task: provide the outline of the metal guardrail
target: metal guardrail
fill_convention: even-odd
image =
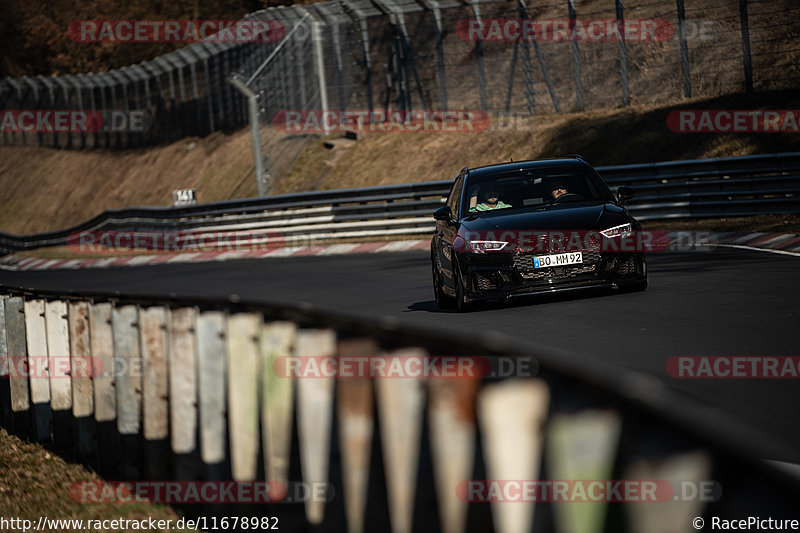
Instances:
[[[201,515],[236,514],[279,516],[281,529],[298,530],[408,532],[414,530],[519,532],[524,531],[688,531],[693,517],[793,517],[800,483],[759,458],[776,453],[769,440],[700,405],[680,400],[651,378],[604,365],[602,360],[520,345],[501,335],[449,336],[432,329],[400,327],[396,322],[364,320],[321,312],[314,309],[243,302],[238,296],[220,299],[39,291],[0,286],[0,359],[12,363],[0,366],[0,421],[9,431],[55,448],[61,454],[95,467],[108,480],[266,481],[284,486],[324,486],[325,498],[257,505],[194,507]],[[467,492],[465,481],[650,480],[658,484],[657,503],[641,502],[623,492],[619,501],[584,501],[574,492],[560,502],[544,496],[503,503],[503,493]],[[337,357],[386,358],[387,364],[413,359],[436,366],[447,358],[489,362],[482,373],[449,373],[447,378],[397,373],[317,376],[312,371],[284,377],[281,360],[313,357],[333,362]]]
[[[88,221],[68,229],[29,236],[0,234],[0,251],[10,252],[66,244],[69,236],[86,231],[219,232],[245,233],[262,231],[281,236],[287,242],[303,243],[349,238],[425,235],[433,231],[432,211],[441,204],[453,181],[443,180],[429,182],[279,195],[269,197],[233,200],[182,207],[139,207],[107,211]],[[601,167],[597,169],[612,188],[624,185],[635,188],[638,194],[627,206],[639,220],[649,220],[691,217],[711,217],[800,212],[800,152]]]

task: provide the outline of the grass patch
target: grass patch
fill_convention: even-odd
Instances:
[[[172,508],[162,505],[138,502],[107,504],[97,504],[79,503],[70,498],[69,489],[75,483],[90,481],[102,481],[98,475],[85,467],[70,463],[55,455],[40,445],[26,442],[10,434],[4,429],[0,429],[0,507],[4,518],[18,518],[30,520],[36,525],[40,517],[54,519],[113,520],[117,519],[138,520],[154,519],[172,520],[173,527],[181,517]],[[171,529],[168,531],[184,531],[184,529]]]

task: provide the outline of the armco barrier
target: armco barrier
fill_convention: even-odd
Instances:
[[[334,531],[500,531],[607,531],[622,532],[689,531],[693,518],[793,517],[800,484],[760,459],[778,452],[765,439],[697,404],[682,403],[651,378],[611,369],[598,360],[545,350],[533,352],[497,335],[451,338],[431,330],[403,328],[392,322],[371,322],[319,312],[311,308],[248,304],[233,296],[228,300],[184,299],[106,294],[61,294],[0,287],[0,355],[4,361],[0,392],[2,425],[19,436],[51,445],[62,454],[93,466],[108,479],[136,482],[150,480],[269,482],[282,501],[247,505],[192,505],[187,492],[175,496],[186,512],[207,516],[239,514],[279,517],[280,529]],[[399,362],[414,357],[431,363],[445,359],[489,362],[490,374],[426,377],[396,374],[380,377],[316,376],[312,371],[286,378],[282,359],[384,356]],[[638,492],[589,499],[579,491],[522,494],[514,481],[550,482],[650,480],[658,486],[655,503]],[[69,494],[82,501],[95,492],[77,488]],[[120,493],[110,490],[101,501],[111,503]]]
[[[256,230],[280,236],[287,244],[352,239],[426,235],[432,233],[434,224],[431,214],[444,200],[453,181],[439,181],[279,195],[259,198],[233,200],[182,207],[141,207],[107,211],[84,223],[64,230],[28,236],[19,236],[0,233],[0,253],[67,244],[68,236],[89,231],[141,231],[164,232],[189,231],[207,233],[222,232],[245,235]],[[638,195],[627,206],[639,220],[699,217],[741,216],[769,213],[800,213],[800,152],[603,167],[597,168],[612,189],[623,185],[633,187]]]

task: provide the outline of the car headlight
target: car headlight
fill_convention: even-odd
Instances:
[[[469,245],[471,253],[483,253],[499,251],[503,249],[508,243],[504,241],[470,241]]]
[[[608,238],[626,236],[632,234],[632,228],[631,223],[624,224],[605,229],[600,231],[602,235]]]

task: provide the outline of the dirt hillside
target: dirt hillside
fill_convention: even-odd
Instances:
[[[464,165],[475,166],[511,159],[519,160],[579,153],[594,165],[604,165],[792,151],[800,151],[800,133],[715,134],[673,133],[666,127],[666,117],[673,109],[798,109],[800,96],[795,92],[761,94],[752,99],[740,95],[660,107],[630,107],[621,109],[520,118],[494,118],[488,130],[475,133],[365,133],[354,143],[336,143],[335,150],[324,147],[330,137],[289,135],[264,130],[263,139],[274,159],[275,193],[280,193],[452,178]],[[228,135],[217,133],[202,139],[186,139],[163,147],[126,151],[40,149],[35,147],[0,147],[0,232],[26,234],[61,228],[84,221],[106,209],[140,205],[169,205],[173,188],[196,188],[200,202],[255,196],[256,188],[249,132],[244,130]]]

